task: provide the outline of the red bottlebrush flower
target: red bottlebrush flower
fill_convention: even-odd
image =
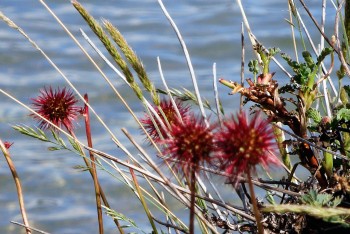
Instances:
[[[162,100],[160,103],[160,107],[163,111],[170,125],[170,126],[178,122],[178,117],[173,105],[172,104],[170,100]],[[160,140],[160,137],[149,115],[147,113],[144,118],[140,120],[151,137],[156,142]],[[183,104],[183,102],[176,100],[175,102],[180,114],[183,121],[184,121],[188,118],[188,114],[190,107]],[[161,133],[164,138],[168,138],[166,132],[161,126],[155,117],[153,115],[153,118],[156,122],[159,129]],[[158,115],[166,126],[167,126],[166,122],[158,107],[155,106],[154,108]]]
[[[207,126],[203,118],[198,119],[192,114],[182,123],[176,123],[171,126],[170,135],[172,136],[161,142],[166,145],[163,150],[163,154],[174,160],[178,160],[178,164],[179,168],[186,172],[193,169],[196,170],[198,165],[211,162],[211,155],[214,150],[215,146],[214,140],[213,127],[207,127]]]
[[[63,125],[69,132],[74,128],[72,123],[77,117],[81,111],[81,107],[75,105],[78,101],[73,94],[73,93],[65,88],[61,89],[53,90],[51,86],[48,90],[46,87],[40,91],[40,95],[36,98],[32,98],[33,104],[32,102],[33,108],[38,114],[47,119],[56,125],[60,127]],[[30,114],[33,118],[39,121],[39,127],[42,129],[48,129],[52,127],[49,123],[34,114]]]
[[[233,183],[237,185],[238,181],[238,177],[250,170],[255,171],[255,166],[258,164],[266,168],[271,164],[280,165],[280,162],[274,153],[278,147],[274,141],[274,134],[269,122],[269,121],[261,119],[260,115],[256,114],[250,121],[245,112],[240,112],[237,116],[237,120],[233,115],[223,123],[223,127],[220,131],[216,133],[217,155],[220,162],[219,168],[229,174]]]

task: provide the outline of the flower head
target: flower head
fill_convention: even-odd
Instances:
[[[70,132],[73,128],[72,122],[76,119],[78,115],[82,108],[75,105],[79,101],[74,97],[73,93],[65,88],[61,89],[53,90],[51,86],[48,90],[46,87],[40,91],[40,95],[36,98],[32,98],[33,104],[32,102],[33,108],[38,114],[60,127],[63,125]],[[52,126],[46,121],[34,114],[30,114],[33,118],[39,121],[39,127],[42,129],[47,129]]]
[[[171,137],[161,142],[167,145],[166,146],[163,151],[163,154],[166,155],[173,160],[177,160],[179,162],[176,162],[180,169],[187,171],[196,168],[197,165],[203,164],[206,162],[211,163],[211,155],[214,150],[215,146],[214,141],[213,127],[207,127],[207,126],[203,118],[197,118],[192,114],[182,123],[177,123],[172,125],[170,132]]]
[[[279,165],[280,163],[274,153],[277,149],[276,144],[274,141],[274,134],[272,129],[269,124],[269,121],[263,120],[258,113],[250,120],[249,120],[245,112],[239,112],[236,119],[233,115],[223,123],[223,127],[220,131],[216,133],[216,139],[218,158],[220,163],[219,168],[227,173],[231,176],[231,180],[237,185],[238,177],[247,172],[247,170],[255,170],[255,166],[259,164],[266,168],[271,164]]]
[[[170,126],[174,124],[175,123],[179,122],[178,116],[170,100],[161,100],[160,105],[159,107],[154,107],[155,110],[160,118],[167,127],[166,121],[160,111],[160,109],[163,111]],[[150,116],[147,113],[145,116],[141,121],[144,125],[144,126],[148,133],[154,141],[158,141],[160,140],[160,136],[157,131],[155,126],[152,121]],[[188,118],[189,106],[185,106],[182,101],[176,100],[176,104],[177,108],[178,109],[182,120],[184,121]],[[164,138],[167,138],[166,130],[165,130],[160,126],[159,122],[153,115],[153,118],[159,127],[159,129],[161,133]]]

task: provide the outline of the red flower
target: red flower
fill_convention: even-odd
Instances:
[[[164,113],[168,122],[169,122],[170,126],[178,122],[178,116],[170,100],[162,100],[160,103],[160,107]],[[154,141],[159,141],[160,137],[149,115],[147,113],[144,118],[140,120],[143,125],[144,123],[144,126],[148,133]],[[178,109],[181,117],[184,122],[188,117],[189,107],[190,106],[185,106],[182,101],[176,100],[175,102]],[[163,129],[155,117],[153,115],[153,118],[156,122],[159,129],[161,133],[164,138],[167,138],[167,135],[166,130]],[[159,107],[154,107],[155,110],[163,122],[165,126],[168,126],[164,118],[159,109]]]
[[[246,113],[240,112],[237,116],[237,120],[233,115],[223,123],[223,127],[220,131],[216,133],[217,155],[220,162],[219,168],[229,174],[234,184],[237,185],[238,181],[238,177],[247,172],[247,170],[251,170],[255,171],[255,166],[258,164],[266,168],[271,164],[279,165],[280,163],[274,153],[277,149],[272,128],[270,126],[268,121],[261,119],[260,114],[255,114],[253,118],[249,121]]]
[[[203,118],[198,119],[194,115],[190,115],[183,123],[176,123],[172,125],[170,133],[171,137],[161,142],[165,144],[163,154],[174,160],[178,160],[178,164],[180,168],[186,172],[193,169],[198,169],[197,165],[211,162],[211,155],[214,150],[215,146],[214,141],[213,127],[207,127],[207,126]]]
[[[4,144],[5,148],[8,149],[14,144],[13,142],[11,143],[7,141],[5,141]]]
[[[61,89],[57,87],[57,90],[52,90],[51,86],[48,90],[46,87],[40,91],[41,95],[36,98],[32,98],[33,104],[32,102],[33,108],[38,114],[47,119],[56,125],[60,127],[63,125],[70,132],[73,128],[72,122],[76,119],[78,115],[81,111],[81,107],[74,105],[79,101],[74,97],[73,93],[65,88]],[[30,114],[33,118],[39,121],[39,127],[42,129],[48,129],[53,127],[44,120],[34,114]]]

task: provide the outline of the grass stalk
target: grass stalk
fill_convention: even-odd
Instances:
[[[158,0],[158,2],[164,14],[170,23],[174,30],[178,38],[183,50],[187,63],[190,73],[195,92],[198,102],[198,103],[202,116],[205,120],[207,125],[209,126],[209,122],[208,122],[204,108],[201,97],[198,87],[196,78],[194,70],[192,64],[190,56],[188,52],[187,47],[185,43],[177,26],[168,12],[163,3],[162,0]]]
[[[298,50],[296,42],[295,32],[294,30],[295,26],[293,22],[293,15],[297,15],[295,13],[293,14],[292,9],[294,8],[294,5],[290,5],[295,3],[292,2],[292,0],[288,0],[289,17],[289,21],[291,28],[291,33],[293,44],[294,51],[295,55],[296,61],[299,62],[298,54]],[[300,29],[300,25],[298,28]],[[299,23],[298,24],[299,26]]]
[[[191,191],[190,198],[190,218],[189,232],[190,234],[194,234],[195,213],[195,209],[196,197],[195,198],[196,190],[196,169],[195,171],[196,166],[194,164],[194,168],[191,168],[190,171],[190,193]]]
[[[148,77],[145,69],[142,63],[136,54],[131,48],[128,44],[119,30],[108,21],[104,19],[103,23],[108,32],[111,36],[114,42],[116,43],[123,53],[128,62],[129,62],[134,70],[137,74],[141,82],[146,90],[151,93],[152,98],[153,102],[154,103],[158,106],[160,102],[159,96],[153,84]]]
[[[132,177],[136,190],[142,205],[148,218],[153,230],[152,234],[153,233],[158,234],[157,228],[156,227],[152,216],[146,202],[142,193],[136,177],[134,172],[133,169],[130,168],[130,173]]]
[[[0,138],[0,147],[3,154],[5,158],[13,177],[16,187],[17,195],[21,213],[24,225],[27,226],[29,226],[29,224],[26,211],[25,206],[22,188],[19,176],[17,172],[14,164],[8,150]],[[32,234],[31,229],[26,227],[26,233],[28,234]]]
[[[257,201],[256,199],[254,190],[252,180],[250,169],[251,168],[247,168],[247,173],[249,189],[251,198],[251,202],[253,207],[253,212],[255,217],[258,230],[258,233],[260,234],[264,234],[264,229],[261,222],[261,215],[259,211]]]

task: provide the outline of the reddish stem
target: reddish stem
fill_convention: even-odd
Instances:
[[[26,209],[25,211],[24,201],[21,183],[20,184],[20,179],[18,175],[14,164],[12,160],[9,152],[6,148],[2,141],[0,139],[0,149],[1,149],[8,164],[10,170],[14,179],[17,191],[18,198],[20,209],[21,212],[24,225],[26,226],[26,232],[28,234],[32,233],[30,229],[28,228],[27,227],[29,227],[29,223],[27,218]]]
[[[98,215],[99,227],[99,234],[103,234],[103,220],[102,215],[101,198],[100,187],[98,181],[97,170],[96,172],[95,158],[92,152],[90,150],[89,152],[91,163],[90,163],[92,170],[91,170],[94,183],[97,211]],[[89,110],[88,106],[85,103],[84,110],[85,123],[86,135],[89,148],[93,148],[91,132],[91,127],[90,123]],[[88,95],[86,94],[85,93],[84,98],[87,104],[88,102]]]

